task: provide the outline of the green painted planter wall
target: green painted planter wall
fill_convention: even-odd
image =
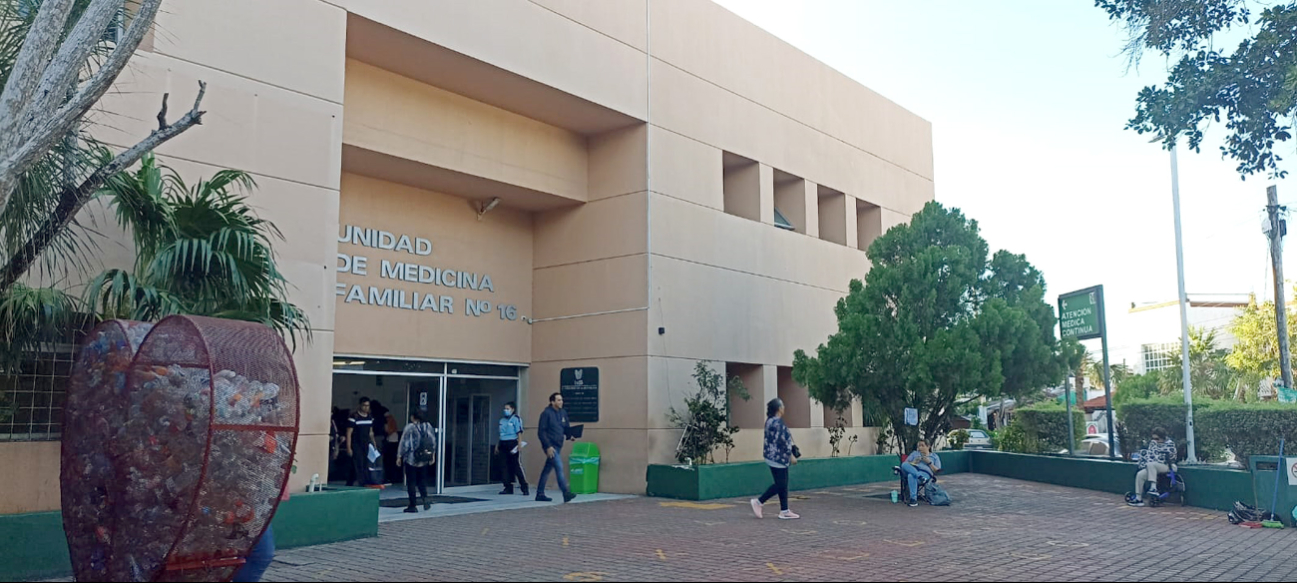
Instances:
[[[704,465],[687,468],[665,465],[650,465],[647,471],[648,496],[689,500],[707,500],[754,496],[762,493],[771,483],[770,468],[763,462]],[[795,466],[790,473],[790,490],[796,491],[895,480],[892,469],[899,461],[896,455],[860,456],[834,458],[806,459]],[[971,464],[970,452],[964,451],[940,452],[944,474],[968,472]]]
[[[1134,490],[1134,479],[1138,467],[1136,463],[1096,459],[1030,455],[991,451],[976,451],[971,456],[971,472],[1106,492],[1121,495]],[[1230,510],[1235,501],[1244,501],[1250,504],[1253,498],[1252,476],[1248,471],[1227,469],[1217,466],[1180,467],[1188,488],[1187,501],[1192,506],[1217,510]]]
[[[5,515],[0,515],[0,581],[30,580],[63,577],[71,574],[70,559],[60,511]]]
[[[284,549],[378,536],[378,490],[338,487],[332,490],[314,493],[293,494],[288,501],[281,503],[273,521],[277,548]],[[0,581],[31,580],[65,577],[71,574],[69,555],[60,512],[0,515]]]

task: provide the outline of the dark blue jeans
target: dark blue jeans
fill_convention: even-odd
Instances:
[[[232,581],[236,583],[254,583],[259,582],[266,571],[273,561],[275,553],[275,546],[272,526],[268,525],[263,535],[248,556],[245,563],[236,573]]]
[[[541,474],[536,488],[538,497],[543,496],[547,485],[549,474],[554,472],[560,491],[566,494],[569,492],[569,486],[561,455],[561,449],[556,448],[554,457],[551,459],[547,459]]]

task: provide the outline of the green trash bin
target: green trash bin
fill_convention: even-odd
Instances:
[[[574,445],[569,458],[569,486],[573,494],[595,494],[598,490],[598,484],[600,460],[600,450],[594,443],[581,442]]]

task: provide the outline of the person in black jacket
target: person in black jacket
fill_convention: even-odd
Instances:
[[[544,468],[538,480],[536,502],[548,502],[553,501],[544,495],[550,472],[554,472],[565,503],[569,502],[577,497],[570,491],[561,456],[561,449],[567,437],[569,426],[567,413],[563,409],[563,400],[560,393],[553,393],[549,399],[549,406],[542,412],[538,426],[538,438],[547,457]]]

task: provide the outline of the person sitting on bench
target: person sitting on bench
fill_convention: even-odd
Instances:
[[[922,479],[935,479],[935,475],[941,470],[941,462],[939,456],[933,452],[926,440],[920,440],[915,451],[910,454],[901,466],[901,470],[905,476],[909,495],[908,506],[913,507],[918,506],[918,486]]]

